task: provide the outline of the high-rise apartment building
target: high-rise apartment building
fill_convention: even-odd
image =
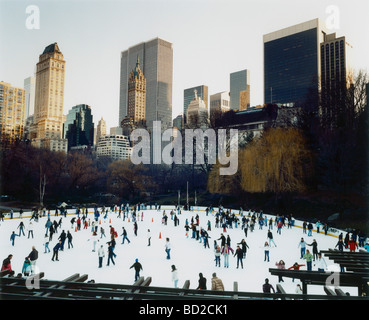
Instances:
[[[188,107],[191,102],[195,97],[195,91],[196,89],[197,97],[201,98],[204,102],[207,110],[209,110],[208,105],[208,86],[204,85],[194,87],[190,88],[184,90],[184,105],[183,109],[184,119],[184,123],[187,123],[187,111]]]
[[[172,126],[172,93],[173,71],[173,52],[172,43],[159,38],[156,38],[149,41],[138,44],[129,48],[121,53],[120,90],[119,125],[123,119],[128,115],[128,84],[130,73],[135,67],[138,56],[141,69],[146,79],[146,110],[145,114],[147,127],[152,130],[154,120],[161,121],[163,130]]]
[[[105,135],[100,138],[96,146],[96,151],[97,157],[108,157],[114,160],[126,160],[130,158],[132,151],[128,137],[123,135]]]
[[[106,123],[102,116],[97,125],[96,134],[95,144],[97,145],[98,142],[100,138],[101,137],[105,136],[107,133]]]
[[[64,125],[64,138],[68,140],[68,147],[69,151],[72,147],[82,146],[84,145],[89,146],[93,146],[94,131],[94,127],[93,118],[91,110],[91,107],[85,104],[83,104],[74,106],[68,113]]]
[[[291,104],[302,104],[309,95],[310,102],[318,105],[319,80],[321,70],[320,47],[320,43],[323,42],[327,33],[323,24],[318,18],[313,20],[302,23],[267,34],[263,35],[264,59],[264,104],[271,103],[278,103],[286,105]]]
[[[53,43],[46,47],[40,56],[36,68],[35,100],[33,125],[31,129],[31,137],[35,146],[49,148],[55,150],[60,146],[66,153],[67,145],[67,141],[63,141],[51,142],[51,140],[62,140],[63,126],[64,87],[65,75],[65,61],[62,53],[59,48],[57,43]]]
[[[25,119],[26,121],[28,117],[33,115],[34,113],[35,93],[35,78],[36,77],[32,76],[25,79],[24,80],[24,88],[26,91],[26,100],[25,115]]]
[[[26,94],[26,90],[24,89],[11,86],[11,84],[1,81],[0,84],[0,139],[1,143],[10,142],[14,141],[16,139],[22,139],[24,134],[25,112]]]
[[[250,107],[250,71],[246,69],[240,71],[234,72],[230,74],[230,109],[235,110],[241,110],[239,111],[245,110]]]

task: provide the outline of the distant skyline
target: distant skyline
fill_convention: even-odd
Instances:
[[[253,0],[116,0],[46,1],[0,0],[0,80],[22,89],[24,79],[34,75],[39,56],[49,44],[57,42],[64,56],[66,63],[64,102],[64,115],[77,104],[86,104],[91,106],[95,124],[103,117],[108,128],[116,126],[119,112],[120,53],[132,46],[158,37],[173,43],[173,119],[183,111],[183,94],[185,89],[201,85],[209,86],[209,95],[229,90],[229,78],[231,73],[245,69],[250,69],[251,105],[263,104],[263,35],[274,31],[317,18],[329,24],[333,21],[336,27],[328,30],[346,38],[353,47],[352,66],[356,72],[360,69],[369,70],[369,51],[367,17],[369,10],[369,0],[348,1],[344,0],[329,1]],[[40,11],[40,29],[26,29],[27,9],[28,5],[36,5]]]

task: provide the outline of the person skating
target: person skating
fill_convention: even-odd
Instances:
[[[25,236],[24,229],[25,227],[23,221],[21,221],[17,228],[18,229],[19,227],[19,234],[18,234],[20,237],[22,232],[23,236]]]
[[[98,253],[99,264],[99,268],[102,268],[103,260],[103,259],[105,256],[105,252],[102,244],[100,247],[101,248],[99,248],[97,253]]]
[[[289,267],[288,270],[292,270],[290,269],[296,270],[294,271],[300,270],[301,267],[306,265],[302,264],[299,264],[296,262],[292,265],[294,266]],[[292,278],[292,282],[294,282],[294,278]]]
[[[72,234],[69,232],[69,229],[67,232],[68,245],[68,249],[70,249],[71,246],[73,248],[72,240],[73,238]]]
[[[276,248],[277,246],[274,241],[273,239],[273,235],[271,231],[269,229],[267,233],[267,238],[269,242],[269,247],[271,244],[272,242]]]
[[[275,292],[275,290],[273,286],[269,283],[269,279],[267,277],[265,280],[265,283],[263,284],[262,289],[263,293],[271,293],[273,291],[274,294]]]
[[[198,287],[195,289],[200,290],[205,290],[207,289],[206,284],[207,279],[204,277],[202,273],[199,273]]]
[[[306,249],[306,252],[303,258],[304,259],[306,260],[307,266],[307,270],[310,271],[312,270],[312,264],[313,256],[308,249],[307,251]]]
[[[247,248],[249,249],[249,247],[246,242],[245,239],[242,239],[240,243],[237,243],[239,246],[240,244],[242,249],[243,255],[244,260],[246,258]]]
[[[239,262],[241,265],[242,270],[243,268],[243,260],[242,262],[244,255],[244,254],[242,250],[239,245],[238,245],[236,250],[234,256],[237,256],[237,270],[239,267]]]
[[[114,255],[113,248],[114,250],[112,243],[110,242],[108,242],[108,257],[107,266],[109,266],[111,260],[114,265],[115,265],[114,258],[113,260]]]
[[[15,238],[20,235],[15,234],[15,232],[13,231],[10,237],[10,241],[12,242],[12,246],[14,246],[15,242]]]
[[[318,252],[318,244],[314,238],[313,241],[311,244],[307,244],[308,246],[312,246],[313,261],[315,261],[315,258],[317,258],[319,250]]]
[[[135,283],[140,277],[140,271],[143,270],[142,266],[140,262],[138,262],[138,258],[137,260],[136,258],[134,263],[130,268],[130,269],[133,268],[135,269]]]
[[[36,263],[38,259],[38,252],[35,247],[36,246],[32,246],[32,249],[28,257],[30,261],[31,269],[31,273],[33,274],[35,273]]]
[[[13,255],[11,254],[9,254],[8,257],[3,260],[1,271],[8,271],[9,275],[12,276],[13,276],[15,272],[14,271],[13,269],[12,271],[11,261],[13,257]]]
[[[49,245],[49,238],[46,234],[44,238],[44,243],[43,243],[44,245],[44,249],[45,247],[44,253],[48,253],[50,252]]]
[[[170,258],[171,244],[168,237],[167,239],[166,237],[165,249],[165,253],[166,251],[167,255],[166,259],[169,260]]]
[[[61,241],[61,249],[59,250],[63,251],[64,249],[64,244],[67,237],[67,236],[64,230],[63,230],[61,234],[58,239],[59,240]]]
[[[283,260],[279,260],[281,261],[275,263],[275,265],[276,265],[278,269],[283,270],[285,269],[285,262]],[[284,282],[283,277],[280,275],[278,275],[279,282]]]
[[[62,250],[62,242],[60,239],[59,242],[54,246],[53,251],[53,255],[51,260],[52,260],[53,262],[55,257],[56,261],[60,261],[58,259],[58,254],[59,250]]]
[[[216,268],[217,266],[220,267],[220,261],[221,251],[219,246],[217,245],[214,251],[215,257],[216,266],[215,264]]]
[[[30,221],[28,227],[28,240],[31,234],[33,239],[34,238],[33,229],[33,225],[32,221]]]
[[[147,231],[147,234],[148,246],[151,246],[151,232],[149,228]]]
[[[225,245],[224,247],[223,247],[221,252],[224,256],[224,267],[227,268],[229,267],[229,256],[230,252],[234,253],[234,250],[226,244]]]
[[[177,288],[178,286],[178,279],[179,281],[178,275],[178,271],[175,266],[176,265],[172,265],[171,268],[172,268],[171,272],[172,278],[173,283],[174,281],[174,288]]]
[[[130,241],[127,236],[127,232],[125,228],[123,227],[122,226],[123,231],[121,236],[123,236],[122,241],[121,245],[122,244],[124,244],[124,241],[127,240],[129,244],[130,242]]]
[[[224,286],[222,280],[216,276],[216,275],[215,271],[212,275],[212,277],[211,281],[212,285],[211,290],[222,291],[224,291]]]
[[[301,238],[300,243],[299,241],[298,247],[302,247],[300,249],[300,259],[303,259],[304,256],[306,251],[306,241],[305,243],[304,238]]]
[[[316,263],[313,265],[316,265],[318,270],[318,271],[323,272],[327,269],[327,265],[325,259],[323,258],[322,257],[321,253],[318,253],[318,255]]]
[[[31,269],[31,263],[28,257],[25,257],[25,260],[23,264],[22,271],[23,275],[26,277],[28,277],[30,275]]]

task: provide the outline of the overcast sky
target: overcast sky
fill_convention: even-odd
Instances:
[[[345,35],[347,40],[353,47],[352,67],[356,70],[363,69],[369,71],[369,59],[368,24],[369,0],[344,1],[340,0],[199,0],[94,0],[79,0],[67,1],[61,0],[35,1],[14,0],[8,1],[0,0],[0,80],[22,88],[24,79],[34,74],[36,64],[45,47],[57,41],[66,61],[66,72],[64,102],[64,115],[76,104],[87,104],[91,106],[95,125],[102,116],[106,121],[108,128],[118,125],[120,67],[120,52],[138,43],[159,37],[173,43],[173,118],[183,111],[183,90],[203,84],[209,86],[209,95],[229,89],[229,74],[244,69],[250,69],[251,87],[251,105],[263,104],[263,35],[299,23],[318,18],[332,26],[331,31],[340,36]],[[26,12],[26,8],[34,4],[40,11],[39,29],[29,29],[26,24],[31,14]],[[333,11],[328,10],[333,5]]]

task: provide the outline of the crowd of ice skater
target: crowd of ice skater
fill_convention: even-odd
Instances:
[[[29,239],[34,239],[34,223],[45,223],[43,249],[44,255],[52,252],[51,261],[59,261],[59,252],[64,250],[68,245],[68,249],[73,249],[73,236],[71,230],[77,231],[86,230],[91,234],[92,251],[97,253],[97,267],[102,268],[106,257],[106,266],[115,265],[115,249],[117,240],[121,236],[121,244],[130,243],[127,231],[124,226],[120,235],[111,222],[112,217],[132,222],[134,235],[138,237],[138,222],[144,220],[144,209],[153,209],[143,204],[138,204],[131,206],[127,203],[119,206],[93,208],[93,213],[86,207],[77,208],[68,222],[67,216],[72,214],[62,207],[55,210],[33,209],[31,217],[23,218],[23,211],[18,212],[19,223],[17,227],[10,235],[11,246],[16,246],[16,238],[23,236]],[[207,223],[200,223],[200,216],[198,211],[188,211],[192,219],[186,218],[184,223],[185,237],[197,242],[207,249],[213,250],[215,267],[229,268],[229,259],[233,256],[236,260],[236,268],[243,268],[249,246],[246,240],[249,234],[255,232],[266,232],[266,241],[260,246],[264,251],[264,262],[270,262],[270,249],[277,246],[274,240],[273,233],[274,229],[280,236],[284,228],[293,228],[295,221],[292,215],[280,215],[272,216],[251,210],[244,211],[241,207],[237,214],[231,210],[220,207],[215,209],[209,206],[201,217]],[[327,264],[320,252],[316,240],[307,241],[306,237],[311,238],[314,232],[328,235],[329,226],[319,221],[314,224],[304,221],[302,225],[302,238],[296,245],[300,252],[301,263],[296,262],[287,269],[298,270],[304,267],[311,272],[313,261],[318,271],[324,272],[327,268]],[[337,243],[333,249],[354,252],[358,250],[365,250],[369,252],[369,242],[364,234],[359,231],[339,233]],[[31,251],[26,255],[20,272],[15,274],[11,262],[13,255],[9,254],[3,261],[1,271],[6,271],[10,276],[27,277],[35,273],[39,251],[33,245]],[[161,210],[160,206],[155,205],[154,210],[161,212],[161,223],[166,226],[170,220],[176,228],[180,226],[178,217],[182,214],[183,208],[178,206],[172,210]],[[222,280],[217,277],[216,272],[212,274],[211,285],[208,289],[206,278],[200,272],[197,289],[225,290]],[[230,236],[226,231],[230,229],[239,229],[242,236],[240,242],[235,242],[237,247],[233,248]],[[144,266],[136,259],[130,268],[135,270],[134,278],[136,282],[139,278]],[[174,263],[171,267],[171,277],[174,287],[178,287],[178,271]],[[209,232],[212,228],[213,221],[215,230],[219,230],[219,236],[214,239],[211,247],[209,243]],[[170,239],[166,237],[164,246],[167,260],[171,259],[171,244]],[[276,292],[274,288],[266,278],[261,290],[266,293]],[[283,260],[279,260],[275,264],[277,268],[282,269],[288,268]],[[146,229],[147,246],[151,246],[151,231]],[[302,293],[300,284],[296,285],[296,293]],[[99,241],[106,238],[107,249]],[[14,213],[12,209],[9,215],[9,219],[14,219]],[[50,250],[49,246],[53,240],[57,240]],[[284,282],[283,277],[279,276],[278,282]],[[4,215],[0,214],[0,221],[4,221]],[[340,272],[346,272],[342,266]],[[104,230],[107,223],[109,230]]]

